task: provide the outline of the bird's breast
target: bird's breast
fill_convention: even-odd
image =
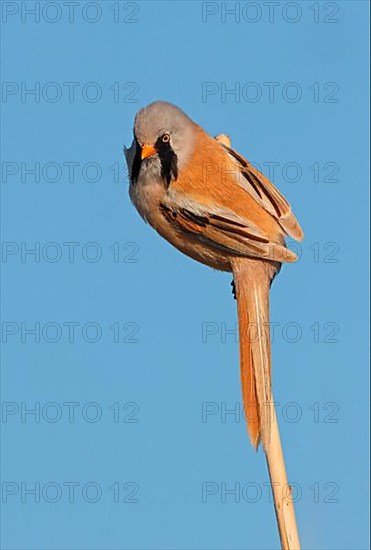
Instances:
[[[167,191],[165,184],[161,181],[144,182],[139,179],[135,184],[131,184],[129,190],[130,197],[134,205],[141,216],[147,222],[164,238],[183,253],[197,261],[215,269],[225,271],[231,271],[230,258],[221,252],[199,241],[196,237],[181,231],[167,220],[160,205],[164,202]]]
[[[141,216],[156,229],[155,225],[157,220],[157,215],[159,212],[159,206],[164,196],[164,192],[165,192],[163,183],[154,179],[150,182],[143,178],[139,178],[136,182],[130,184],[129,193],[131,200]]]

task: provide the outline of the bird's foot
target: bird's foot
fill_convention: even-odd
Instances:
[[[235,300],[236,300],[236,289],[234,280],[233,279],[231,283],[232,289],[232,293]]]

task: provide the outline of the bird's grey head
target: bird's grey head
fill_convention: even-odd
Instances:
[[[135,117],[134,128],[134,140],[130,149],[125,151],[131,183],[135,184],[139,176],[147,181],[156,180],[164,180],[168,186],[172,181],[177,179],[179,170],[186,165],[192,154],[194,148],[196,131],[197,126],[187,115],[174,105],[163,101],[156,101],[139,111]]]

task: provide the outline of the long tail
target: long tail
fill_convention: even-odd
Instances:
[[[268,262],[243,258],[234,260],[233,269],[237,300],[240,344],[240,366],[243,400],[248,432],[253,445],[256,449],[261,441],[266,450],[269,444],[272,418],[271,367],[271,355],[269,317],[269,290],[271,280],[278,267]]]

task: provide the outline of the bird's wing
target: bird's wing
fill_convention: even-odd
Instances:
[[[303,239],[303,232],[293,213],[290,205],[284,197],[266,176],[265,176],[254,167],[244,158],[231,148],[218,139],[222,146],[227,152],[229,157],[235,161],[242,176],[237,183],[245,188],[250,195],[255,199],[255,201],[274,217],[287,235],[299,241]]]
[[[179,193],[171,192],[164,200],[161,205],[161,211],[170,224],[174,227],[217,249],[237,255],[281,262],[291,262],[297,259],[296,255],[282,244],[271,241],[263,231],[251,221],[241,218],[231,211],[216,204],[203,205],[193,200],[188,196],[183,198]]]
[[[302,239],[302,232],[292,212],[289,204],[268,179],[251,166],[249,162],[241,157],[226,145],[212,138],[199,129],[191,162],[184,169],[179,171],[179,178],[172,182],[162,200],[162,213],[173,226],[214,247],[238,255],[282,262],[291,262],[297,260],[296,255],[285,247],[284,238],[286,234],[298,239]]]

